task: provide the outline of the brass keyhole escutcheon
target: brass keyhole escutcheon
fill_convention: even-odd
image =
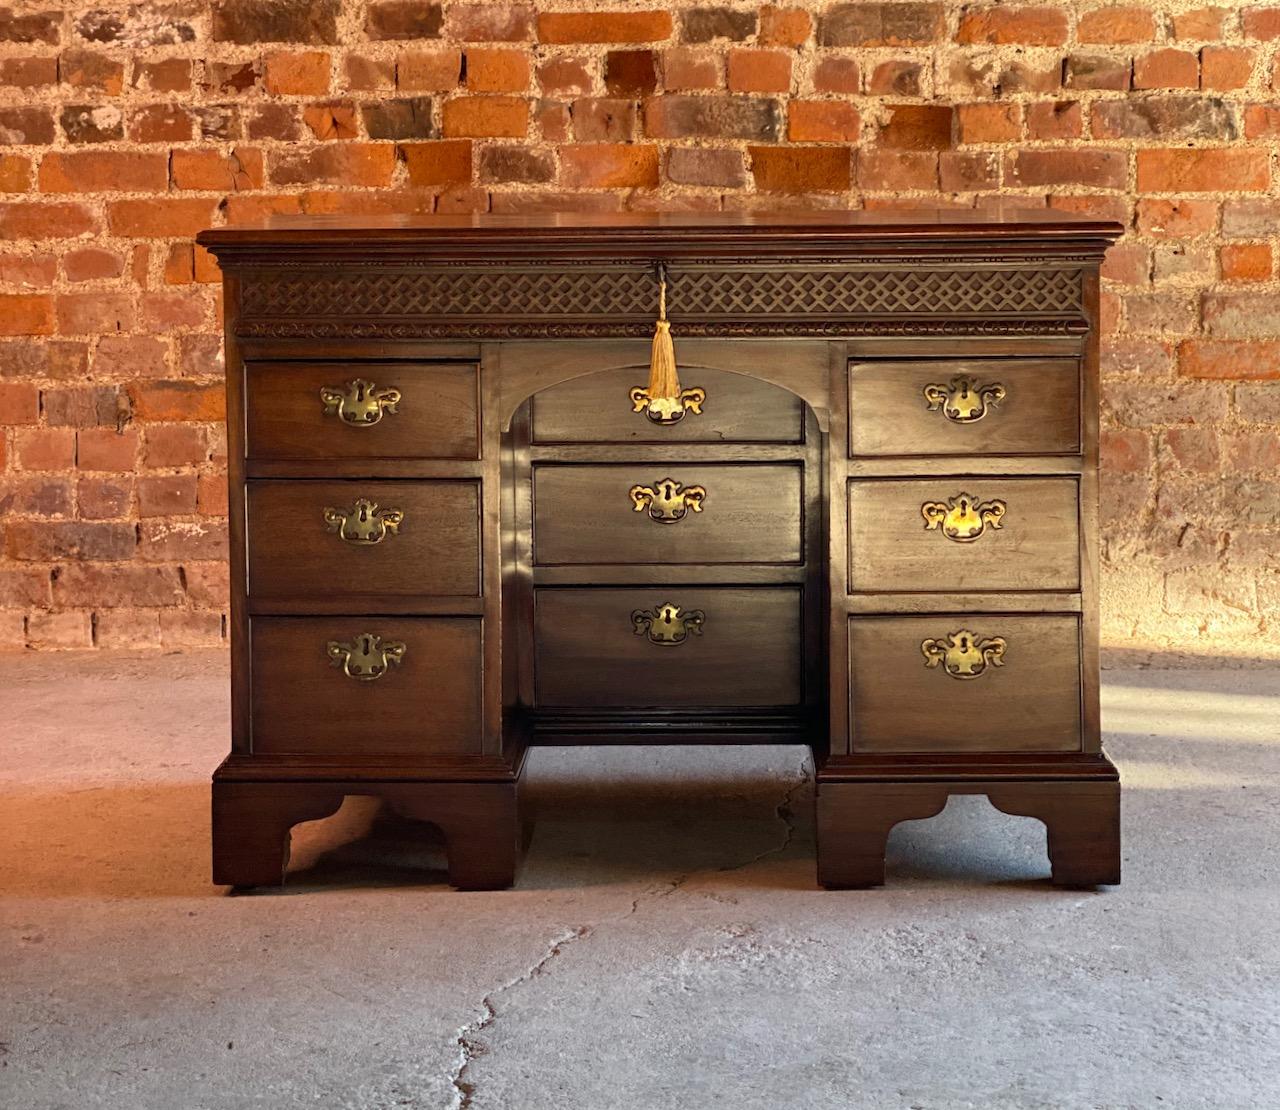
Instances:
[[[378,387],[373,382],[363,379],[354,379],[341,388],[324,386],[319,391],[324,413],[328,415],[336,415],[346,424],[358,427],[368,427],[380,423],[385,412],[396,413],[402,397],[401,391],[391,387]]]
[[[329,641],[325,647],[332,666],[340,668],[347,677],[359,681],[372,681],[381,678],[391,667],[400,665],[408,647],[404,642],[385,641],[378,635],[371,633],[358,634],[351,642]]]
[[[689,412],[700,415],[706,398],[706,391],[698,386],[681,390],[679,397],[675,399],[659,398],[650,400],[647,387],[637,386],[628,391],[635,413],[644,412],[651,422],[661,425],[669,425],[677,423]]]
[[[675,523],[683,519],[689,512],[701,513],[707,492],[703,486],[686,486],[670,478],[665,478],[649,486],[638,485],[631,487],[629,494],[636,512],[646,512],[653,521],[665,524]]]
[[[341,541],[358,546],[369,546],[378,544],[388,535],[397,535],[405,515],[401,510],[380,508],[376,502],[366,498],[358,498],[351,509],[328,507],[323,508],[323,517],[328,531],[337,534]]]
[[[1003,666],[1003,659],[1008,643],[1003,637],[990,637],[980,638],[978,634],[966,629],[961,629],[937,639],[926,639],[920,644],[927,668],[934,668],[940,665],[947,675],[960,680],[976,679],[986,672],[987,668]]]
[[[980,538],[989,527],[993,530],[999,530],[1007,509],[1006,503],[998,499],[980,502],[970,494],[961,492],[944,501],[926,502],[921,505],[921,514],[925,521],[925,530],[937,530],[948,539],[960,543],[972,542]]]
[[[673,646],[683,643],[690,634],[701,635],[706,615],[703,610],[691,610],[686,612],[676,605],[664,602],[652,610],[634,610],[631,615],[635,635],[646,635],[651,643],[661,646]]]
[[[1006,388],[999,383],[981,384],[975,379],[962,375],[951,379],[947,385],[932,382],[922,389],[929,411],[941,411],[947,420],[960,424],[974,423],[984,418],[989,411],[1006,398]]]

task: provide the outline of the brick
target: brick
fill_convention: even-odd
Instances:
[[[843,57],[829,57],[821,60],[814,69],[812,78],[815,91],[842,94],[857,94],[860,90],[861,75],[858,63],[855,59]]]
[[[901,2],[881,3],[860,3],[837,4],[819,16],[817,38],[820,46],[928,46],[943,35],[945,27],[945,15],[942,3]]]
[[[380,140],[393,139],[421,139],[434,138],[437,133],[433,112],[433,102],[428,96],[384,100],[361,105],[361,113],[366,131],[370,139]]]
[[[1230,13],[1223,7],[1211,7],[1199,8],[1173,14],[1173,25],[1174,37],[1179,40],[1190,40],[1211,41],[1223,38],[1225,18]]]
[[[939,168],[940,160],[938,152],[901,150],[863,150],[857,159],[857,184],[863,189],[879,191],[918,190],[937,190],[940,186]]]
[[[1245,37],[1268,41],[1280,40],[1280,7],[1268,7],[1261,6],[1247,8],[1242,15],[1242,30]]]
[[[1061,46],[1066,42],[1068,33],[1067,13],[1055,5],[1025,6],[1002,4],[998,6],[967,9],[962,13],[955,41],[964,44],[1016,44],[1036,46]]]
[[[123,649],[137,650],[161,647],[158,612],[135,609],[109,609],[95,614],[95,643],[100,650]]]
[[[1265,472],[1269,478],[1280,463],[1280,436],[1273,431],[1258,433],[1250,433],[1231,437],[1226,444],[1228,455],[1228,464],[1234,472]]]
[[[65,519],[73,516],[74,506],[70,479],[65,477],[42,475],[14,475],[7,480],[0,480],[0,513],[7,517],[35,517]]]
[[[63,271],[68,281],[77,283],[85,281],[114,279],[123,273],[125,261],[117,252],[103,248],[87,247],[64,254],[62,261]]]
[[[967,192],[993,190],[998,188],[1000,183],[1000,157],[996,152],[958,151],[946,151],[939,154],[938,168],[940,188],[947,192]]]
[[[58,80],[58,66],[56,57],[14,57],[0,60],[0,85],[16,88],[30,89],[48,87],[56,84]]]
[[[343,140],[353,138],[359,135],[355,104],[339,102],[330,102],[310,105],[303,110],[303,120],[316,139],[323,141]]]
[[[129,139],[136,143],[178,143],[191,141],[196,122],[195,116],[184,107],[177,105],[154,105],[131,112],[129,119]]]
[[[23,335],[50,335],[54,329],[53,298],[43,294],[0,294],[0,335],[6,336]]]
[[[29,190],[32,164],[30,159],[19,155],[0,154],[0,192],[17,193]]]
[[[529,113],[527,101],[521,98],[501,96],[482,96],[478,97],[461,97],[447,101],[443,106],[442,121],[442,132],[446,137],[489,138],[512,137],[522,138],[527,134]]]
[[[138,527],[139,540],[138,556],[145,561],[167,562],[172,561],[227,559],[227,534],[225,524],[208,520],[178,521],[152,518],[141,521]]]
[[[72,426],[81,427],[104,426],[117,427],[129,420],[130,410],[128,399],[115,385],[93,385],[67,388],[49,388],[42,391],[41,406],[46,424],[50,426]]]
[[[0,9],[0,42],[8,42],[26,44],[42,43],[56,46],[60,40],[60,26],[62,15],[61,11],[16,12],[11,8]]]
[[[88,566],[71,564],[58,569],[53,580],[53,594],[56,605],[66,607],[163,607],[181,605],[186,599],[178,569],[174,567],[131,565]]]
[[[540,12],[537,16],[537,33],[540,41],[547,44],[638,43],[662,41],[671,37],[673,30],[671,13],[660,10],[640,11],[578,12]]]
[[[956,109],[959,140],[962,144],[994,144],[1018,141],[1022,134],[1023,112],[1021,104],[982,103],[978,104],[959,105]]]
[[[1100,188],[1125,188],[1127,181],[1127,155],[1119,151],[1059,148],[1055,149],[1026,149],[1006,155],[1005,172],[1006,184],[1017,186],[1037,186],[1082,185]]]
[[[23,339],[0,340],[0,378],[18,378],[57,381],[81,381],[88,374],[88,346],[84,342],[63,340]]]
[[[350,142],[327,145],[276,158],[270,172],[270,181],[276,185],[306,185],[329,184],[386,188],[390,184],[396,162],[396,149],[388,144]]]
[[[568,105],[554,100],[544,99],[536,102],[534,107],[537,134],[546,142],[567,142],[570,137],[570,126],[571,120]]]
[[[1100,438],[1101,469],[1105,472],[1127,473],[1144,472],[1149,469],[1152,460],[1151,437],[1147,432],[1136,430],[1104,430]]]
[[[567,147],[561,151],[561,182],[571,188],[655,188],[659,181],[659,166],[658,147],[654,145],[607,144],[602,143]]]
[[[761,8],[758,41],[763,45],[797,48],[806,43],[813,29],[812,21],[808,12],[801,8],[782,8],[771,5],[767,5]]]
[[[1131,86],[1132,64],[1129,59],[1118,59],[1105,55],[1071,54],[1065,61],[1063,87],[1075,90],[1102,90],[1125,91]]]
[[[1268,281],[1273,275],[1273,262],[1270,244],[1224,244],[1219,250],[1219,260],[1222,278],[1226,281],[1243,282]]]
[[[120,59],[85,50],[65,51],[59,58],[58,66],[60,81],[69,87],[97,92],[107,96],[117,96],[123,91],[124,79],[124,65]]]
[[[25,470],[53,471],[68,469],[74,465],[76,436],[74,430],[66,428],[31,428],[18,430],[15,434],[16,453],[19,464]]]
[[[191,88],[192,78],[192,62],[188,59],[175,57],[135,63],[133,87],[140,90],[161,93],[185,92]]]
[[[80,519],[87,520],[117,520],[127,518],[131,513],[133,506],[133,479],[128,477],[107,476],[103,477],[81,477],[76,485],[76,502]]]
[[[68,141],[74,144],[82,144],[119,141],[124,138],[124,118],[120,109],[114,106],[70,105],[63,108],[59,115],[59,124]]]
[[[571,109],[574,136],[577,141],[596,142],[618,142],[630,140],[634,135],[636,124],[636,107],[634,101],[614,98],[581,98],[573,102]]]
[[[788,108],[788,140],[794,142],[857,142],[860,130],[860,114],[852,104],[840,101],[791,99]]]
[[[544,93],[577,94],[587,93],[593,86],[594,81],[586,61],[577,57],[556,56],[542,63],[539,67],[537,76],[539,85]],[[647,51],[634,53],[652,53]]]
[[[376,0],[368,6],[364,31],[367,37],[376,41],[422,39],[436,39],[440,37],[443,20],[441,5],[421,3],[416,0]]]
[[[1098,100],[1094,103],[1092,111],[1092,129],[1094,137],[1103,139],[1132,138],[1187,139],[1196,138],[1231,140],[1237,137],[1235,118],[1232,108],[1219,98],[1194,96],[1131,96],[1121,99]]]
[[[1264,384],[1266,385],[1240,385],[1234,391],[1236,406],[1239,417],[1242,421],[1255,423],[1280,424],[1280,385]]]
[[[112,471],[125,472],[134,470],[137,455],[139,438],[136,429],[99,428],[82,428],[77,435],[76,457],[78,469],[92,471]]]
[[[686,43],[701,44],[710,43],[716,40],[743,42],[755,35],[758,28],[758,16],[756,12],[737,10],[725,7],[692,9],[682,12],[680,18],[680,39]]]
[[[74,335],[81,334],[94,335],[134,330],[134,311],[132,302],[127,293],[88,292],[57,295],[55,305],[57,329],[61,334]]]
[[[217,0],[212,9],[212,37],[214,41],[250,45],[266,42],[287,42],[309,44],[334,44],[338,42],[337,17],[341,9],[340,0]]]
[[[728,55],[727,74],[728,89],[736,93],[767,92],[789,92],[791,84],[791,56],[783,51],[744,48],[731,50]]]
[[[1271,105],[1253,104],[1245,107],[1244,124],[1245,137],[1251,139],[1274,139],[1280,135],[1280,105]]]
[[[1141,192],[1183,192],[1264,191],[1269,187],[1271,178],[1266,151],[1253,149],[1201,148],[1197,149],[1152,149],[1137,151],[1137,186]]]
[[[468,90],[474,92],[518,92],[526,90],[530,83],[531,73],[527,51],[517,49],[473,47],[467,50],[464,57],[465,85]]]
[[[720,60],[714,55],[693,49],[680,48],[665,51],[662,56],[663,87],[669,91],[714,90],[722,85]]]
[[[157,10],[134,4],[123,11],[116,10],[92,9],[79,16],[75,25],[76,34],[85,41],[140,48],[192,42],[196,36],[194,27],[180,16],[185,14],[175,8]]]
[[[0,425],[33,425],[39,423],[40,409],[40,398],[39,391],[35,385],[24,383],[0,383]]]
[[[20,145],[48,145],[54,143],[55,131],[54,118],[50,110],[44,107],[0,107],[0,142],[7,146]]]
[[[224,475],[203,474],[198,476],[197,487],[197,512],[203,516],[227,517],[229,509],[229,501],[227,483]]]
[[[31,255],[0,254],[0,284],[19,286],[27,290],[42,290],[53,284],[57,275],[57,258],[51,254],[40,253]]]
[[[450,91],[457,87],[462,79],[463,57],[460,51],[452,49],[437,49],[424,51],[406,51],[398,55],[396,67],[398,88],[407,91]]]
[[[1157,247],[1153,253],[1152,280],[1157,283],[1176,281],[1183,283],[1205,284],[1213,280],[1214,272],[1212,252],[1206,247],[1176,243]]]
[[[223,622],[221,613],[178,610],[161,610],[159,614],[160,633],[162,646],[167,649],[175,649],[216,646],[223,641]]]
[[[197,482],[195,474],[147,476],[137,480],[138,515],[142,518],[195,514]]]
[[[672,147],[667,154],[666,174],[669,180],[676,184],[725,188],[741,188],[746,182],[746,174],[741,152],[736,149],[725,148],[687,147]]]
[[[1183,377],[1248,381],[1253,380],[1280,380],[1280,340],[1252,341],[1197,339],[1185,339],[1178,347],[1178,373]]]
[[[546,183],[554,180],[556,171],[554,158],[547,152],[533,150],[522,146],[498,146],[490,144],[482,149],[479,161],[478,180],[482,183],[494,184],[505,183]],[[469,173],[455,182],[461,184],[469,179]],[[468,156],[467,167],[469,172],[470,161]]]
[[[344,59],[345,88],[354,91],[382,91],[394,88],[396,75],[394,60],[355,54],[348,54]]]
[[[223,386],[219,383],[208,383],[174,379],[170,380],[149,380],[130,383],[129,392],[136,416],[143,420],[162,421],[192,421],[209,422],[222,420],[225,415],[225,402]]]
[[[1134,89],[1197,88],[1199,84],[1199,58],[1195,52],[1170,48],[1149,52],[1134,59],[1133,84]]]
[[[264,84],[267,91],[274,95],[323,95],[329,91],[331,72],[331,59],[327,52],[277,52],[269,54],[265,59]]]
[[[49,575],[46,571],[29,568],[0,569],[0,609],[37,607],[46,608],[51,605],[52,598]]]
[[[740,96],[715,96],[707,97],[667,95],[649,99],[645,104],[644,119],[646,133],[652,137],[673,139],[690,138],[737,139],[773,141],[782,136],[782,110],[778,100]]]
[[[1205,90],[1226,91],[1241,89],[1248,84],[1255,65],[1255,52],[1250,48],[1223,46],[1207,46],[1200,52],[1201,88]]]
[[[90,613],[84,612],[49,612],[37,611],[29,615],[27,623],[27,647],[36,650],[69,650],[88,649],[93,645]]]
[[[1270,294],[1237,292],[1206,293],[1203,303],[1204,330],[1215,337],[1239,338],[1280,335],[1280,303]]]
[[[774,193],[799,193],[849,190],[852,184],[852,159],[850,150],[840,147],[786,147],[748,146],[752,174],[758,190]]]
[[[520,42],[532,39],[534,24],[533,6],[518,4],[455,4],[450,5],[446,16],[445,31],[449,39],[465,42],[498,41]]]
[[[168,185],[168,160],[166,154],[132,151],[73,151],[69,152],[49,152],[41,161],[38,176],[39,190],[49,193],[120,191],[164,192]]]
[[[262,151],[250,148],[236,148],[228,154],[215,150],[173,150],[171,158],[171,170],[173,185],[179,190],[200,190],[230,192],[262,187],[264,174]]]
[[[1141,234],[1159,238],[1187,238],[1210,234],[1216,229],[1220,205],[1212,201],[1185,198],[1173,199],[1141,198],[1137,207],[1137,228]]]
[[[1151,11],[1137,6],[1108,6],[1087,11],[1080,16],[1077,27],[1077,40],[1083,43],[1118,44],[1150,42],[1156,37],[1156,25]]]
[[[403,144],[399,149],[405,160],[410,183],[415,186],[430,186],[467,184],[471,181],[472,167],[472,142],[465,140],[448,140],[444,141]]]
[[[920,63],[907,60],[891,60],[877,64],[868,77],[867,91],[874,95],[883,95],[917,97],[923,94],[923,68]],[[857,91],[855,77],[855,87],[846,91]]]
[[[657,88],[657,66],[655,53],[651,50],[611,50],[605,55],[603,74],[606,90],[613,97],[640,97],[652,94]],[[587,84],[575,81],[572,87],[577,91],[585,91]],[[586,76],[584,67],[578,62],[577,67]],[[548,87],[544,77],[543,88]]]
[[[1032,140],[1057,141],[1079,138],[1083,132],[1083,120],[1080,101],[1054,101],[1026,104],[1026,119],[1027,137]],[[1095,101],[1094,112],[1100,107],[1108,101]]]
[[[1136,243],[1121,243],[1115,245],[1108,250],[1101,269],[1101,276],[1107,280],[1130,285],[1145,284],[1151,277],[1151,252],[1146,246]]]
[[[937,150],[948,149],[953,146],[954,109],[948,106],[930,105],[896,105],[888,108],[888,117],[879,134],[879,144],[883,149],[900,150]]]
[[[1126,324],[1129,331],[1139,334],[1178,334],[1185,331],[1187,321],[1196,318],[1196,302],[1194,296],[1180,292],[1169,293],[1129,294],[1124,297],[1123,302]]]

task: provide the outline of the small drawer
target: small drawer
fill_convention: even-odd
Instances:
[[[851,724],[854,752],[936,752],[1078,751],[1081,747],[1081,646],[1079,617],[1071,614],[1029,615],[1018,614],[952,613],[927,616],[855,617],[849,621]]]
[[[680,377],[690,404],[681,404],[672,414],[674,423],[651,419],[647,403],[633,391],[646,387],[649,369],[647,365],[596,373],[571,380],[536,394],[532,400],[532,435],[535,443],[630,443],[753,442],[796,443],[803,441],[803,404],[794,394],[761,380],[721,370],[681,368]]]
[[[477,596],[480,592],[480,483],[473,481],[259,481],[247,483],[249,594],[259,599],[293,599],[376,596]]]
[[[613,465],[539,465],[534,468],[533,529],[535,560],[538,565],[597,564],[799,564],[802,560],[803,501],[800,465],[711,464],[677,465],[634,463]]]
[[[859,480],[849,484],[849,587],[851,592],[940,592],[1048,590],[1079,590],[1079,490],[1077,478],[977,478],[970,476],[904,480]]]
[[[358,458],[477,458],[479,454],[478,377],[475,365],[396,362],[253,362],[246,364],[246,439],[249,459],[336,460]]]
[[[659,589],[546,588],[535,591],[535,696],[539,707],[652,708],[798,706],[803,700],[800,589],[688,588],[673,586]]]
[[[360,617],[257,617],[251,621],[252,745],[256,753],[437,755],[481,752],[482,724],[481,686],[482,635],[480,618],[396,618]]]
[[[860,361],[849,364],[850,456],[914,456],[995,454],[1077,454],[1080,449],[1080,367],[1077,359],[1038,359],[992,360],[947,360]]]

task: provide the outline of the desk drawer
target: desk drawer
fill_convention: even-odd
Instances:
[[[450,458],[475,459],[479,453],[477,368],[470,364],[335,361],[324,363],[251,362],[246,365],[246,422],[247,456],[254,459]]]
[[[539,707],[642,708],[798,706],[803,700],[801,591],[793,588],[692,588],[672,587],[634,589],[540,589],[535,592],[536,698]]]
[[[1074,454],[1080,451],[1080,383],[1078,359],[1002,359],[856,361],[849,365],[850,456],[1025,454]]]
[[[473,481],[251,481],[247,487],[249,592],[256,598],[286,598],[431,595],[475,597],[480,593],[480,485]]]
[[[1079,590],[1080,581],[1079,552],[1079,487],[1075,477],[1033,478],[978,478],[969,476],[905,480],[866,480],[849,483],[850,591],[960,592],[978,590]]]
[[[275,617],[254,619],[251,624],[252,712],[253,751],[260,753],[341,754],[345,755],[479,753],[481,749],[481,687],[482,641],[480,618]]]
[[[850,706],[853,749],[857,752],[963,752],[1078,751],[1081,746],[1081,646],[1079,618],[1070,614],[1031,615],[1015,614],[952,613],[926,616],[856,617],[849,621],[851,676]]]
[[[759,379],[721,370],[680,368],[681,383],[697,403],[695,408],[684,406],[675,423],[656,423],[632,396],[632,390],[646,386],[649,370],[647,365],[580,376],[534,395],[532,402],[532,426],[534,443],[582,443],[755,442],[796,443],[803,441],[803,404],[796,395]]]
[[[535,560],[538,565],[595,564],[796,564],[802,561],[803,500],[801,465],[708,464],[684,465],[633,463],[613,465],[545,465],[535,466],[533,526]]]

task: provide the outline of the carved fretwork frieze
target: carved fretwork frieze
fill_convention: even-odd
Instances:
[[[526,263],[505,268],[455,266],[401,271],[352,267],[338,271],[261,268],[242,272],[239,333],[245,337],[462,338],[624,336],[649,334],[657,303],[657,278],[648,268],[602,264],[590,267],[534,266]],[[819,268],[800,263],[750,267],[682,266],[668,268],[668,311],[674,327],[685,335],[833,335],[895,332],[1019,334],[1073,331],[1083,325],[1083,269],[1070,264],[1059,268],[938,264],[881,269],[857,263]]]

